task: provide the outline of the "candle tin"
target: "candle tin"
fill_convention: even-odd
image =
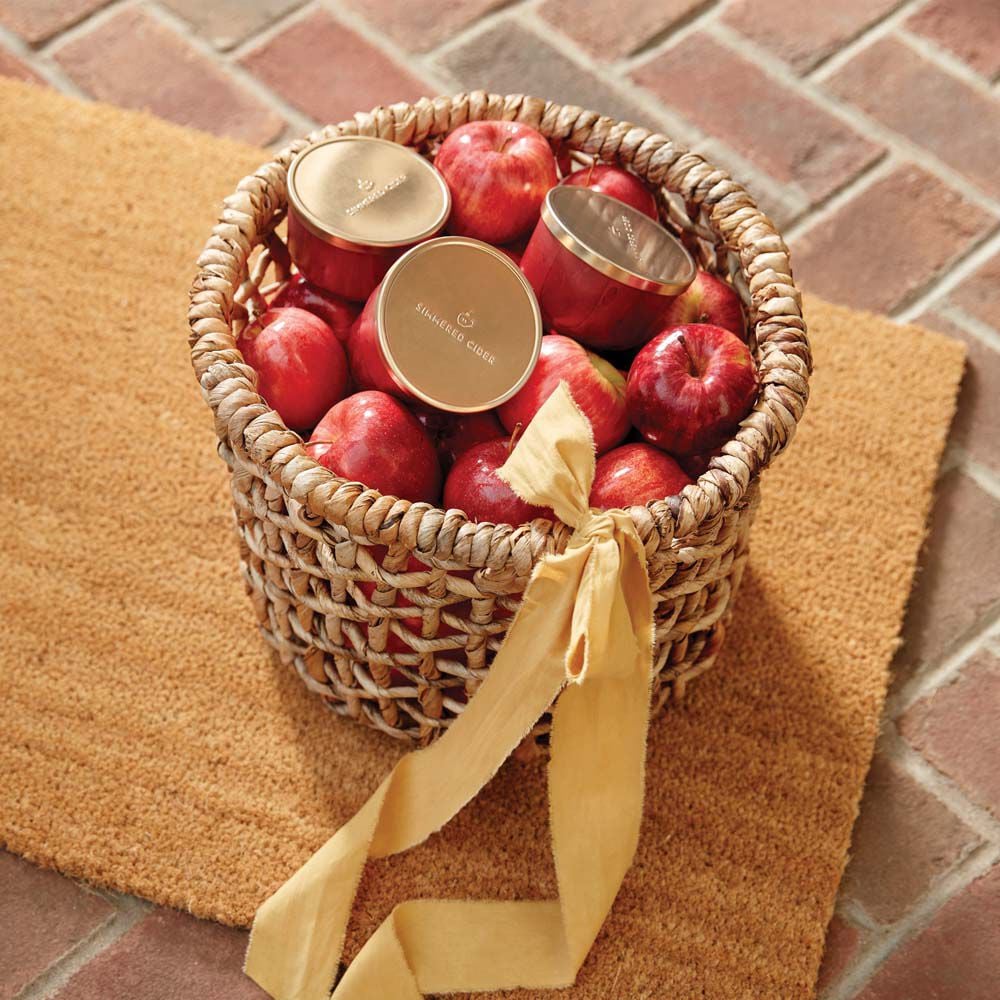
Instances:
[[[659,324],[671,299],[684,291],[695,277],[697,267],[685,247],[665,228],[639,210],[611,197],[583,187],[559,185],[548,192],[537,224],[520,263],[537,296],[546,326],[596,349],[627,349],[643,343],[658,331]]]
[[[349,341],[350,364],[359,388],[380,390],[444,410],[459,413],[489,410],[513,396],[527,379],[537,361],[543,330],[537,299],[524,275],[503,251],[471,238],[449,236],[429,240],[411,249],[394,263],[354,324]]]
[[[314,284],[353,301],[364,302],[397,258],[412,246],[438,233],[450,214],[450,193],[443,178],[428,160],[403,145],[372,137],[344,136],[318,142],[298,153],[288,172],[288,251],[301,273]]]

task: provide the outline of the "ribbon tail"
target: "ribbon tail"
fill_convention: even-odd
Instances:
[[[543,560],[529,583],[520,609],[482,687],[442,738],[428,748],[405,755],[360,811],[257,910],[244,970],[276,1000],[325,1000],[332,989],[361,872],[368,857],[383,857],[417,845],[449,821],[484,786],[554,700],[565,681],[564,659],[573,618],[573,603],[590,550],[581,548]],[[391,930],[382,932],[374,948],[400,970],[399,940]],[[336,996],[377,997],[366,984]],[[379,963],[364,963],[350,981],[362,984],[364,967],[374,969]]]

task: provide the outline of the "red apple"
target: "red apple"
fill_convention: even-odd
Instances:
[[[304,429],[313,426],[333,404],[342,399],[347,390],[349,376],[346,355],[334,331],[317,316],[300,308],[289,307],[268,310],[240,334],[236,344],[247,362],[258,372],[258,391],[292,429]]]
[[[708,452],[724,443],[751,409],[757,393],[757,375],[749,349],[736,335],[720,327],[706,324],[687,324],[663,331],[641,349],[628,374],[627,397],[628,415],[646,440],[678,457]]]
[[[627,170],[608,164],[595,164],[572,173],[560,183],[569,185],[585,187],[619,200],[634,207],[651,218],[658,219],[658,212],[655,198],[651,190],[636,176]]]
[[[441,476],[438,460],[432,443],[416,418],[400,401],[384,393],[369,391],[354,394],[331,408],[316,427],[309,441],[310,454],[338,476],[404,499],[436,503],[439,496]]]
[[[530,126],[513,121],[471,121],[448,134],[440,148],[434,164],[445,178],[452,195],[452,209],[448,224],[450,232],[497,244],[509,243],[528,233],[538,221],[541,204],[546,194],[558,181],[555,157],[547,140]]]
[[[699,270],[695,278],[685,291],[671,301],[663,317],[664,326],[676,326],[686,324],[710,324],[728,330],[746,341],[746,332],[742,304],[736,291],[725,281],[707,272]]]
[[[459,456],[472,446],[504,436],[504,430],[493,411],[462,414],[443,411],[418,403],[413,403],[410,408],[424,428],[436,448],[442,469],[446,471],[452,466]]]
[[[286,283],[270,303],[270,308],[293,307],[303,309],[317,316],[331,328],[341,343],[346,347],[348,331],[360,311],[358,305],[311,284],[300,274],[296,274]]]
[[[625,376],[611,364],[601,357],[587,350],[575,340],[558,334],[549,334],[543,337],[537,364],[526,382],[516,395],[497,409],[500,419],[507,431],[513,431],[519,424],[526,426],[561,381],[565,381],[576,404],[591,421],[597,453],[601,454],[622,441],[628,432],[629,424],[625,402]]]
[[[688,476],[693,480],[698,478],[706,472],[712,459],[721,454],[721,447],[706,453],[700,453],[689,456],[682,457],[679,461],[679,463]]]
[[[590,506],[603,510],[644,504],[650,500],[663,499],[678,493],[692,481],[672,457],[652,446],[644,443],[624,444],[603,455],[597,460],[594,480],[590,496]]]
[[[347,356],[355,384],[359,390],[376,390],[397,396],[403,395],[382,358],[378,343],[378,335],[376,315],[376,300],[378,288],[376,288],[348,332],[347,347]]]
[[[508,438],[500,438],[473,446],[459,456],[447,477],[444,488],[444,507],[462,510],[471,520],[516,525],[541,517],[555,520],[551,509],[535,506],[522,499],[496,473],[509,457],[512,445]]]

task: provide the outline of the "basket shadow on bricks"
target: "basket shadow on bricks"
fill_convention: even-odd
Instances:
[[[191,379],[182,320],[194,259],[224,194],[266,154],[152,120],[12,83],[0,85],[0,133],[11,140],[0,190],[20,207],[1,299],[16,330],[0,342],[11,413],[31,413],[30,442],[6,468],[0,491],[5,558],[0,563],[0,663],[6,695],[0,704],[0,842],[33,861],[237,925],[362,803],[402,752],[382,735],[331,717],[293,674],[274,668],[256,635],[238,577],[223,468],[215,454],[210,420]],[[637,861],[572,994],[577,997],[664,995],[675,997],[810,996],[871,753],[893,652],[962,366],[962,348],[937,335],[808,300],[818,366],[812,404],[795,445],[764,480],[764,501],[729,640],[719,665],[692,687],[690,704],[655,721],[651,731],[646,814]],[[416,896],[535,897],[553,890],[546,835],[544,767],[509,764],[472,806],[418,851],[369,866],[349,946],[352,954],[395,901]]]

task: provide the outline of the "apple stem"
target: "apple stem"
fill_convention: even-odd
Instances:
[[[331,440],[310,440],[302,442],[303,446],[308,448],[314,446],[326,445],[333,446],[338,442]]]
[[[590,185],[592,180],[592,176],[597,163],[596,157],[591,160],[588,172],[587,178],[587,182],[586,186]]]
[[[685,337],[683,332],[678,332],[677,337],[677,341],[686,355],[688,363],[689,374],[696,376],[699,374],[694,361],[688,348]]]
[[[508,131],[504,137],[497,151],[498,153],[502,153],[513,138],[512,132]]]
[[[522,432],[524,426],[522,422],[518,422],[512,432],[507,447],[508,455],[511,454]]]

